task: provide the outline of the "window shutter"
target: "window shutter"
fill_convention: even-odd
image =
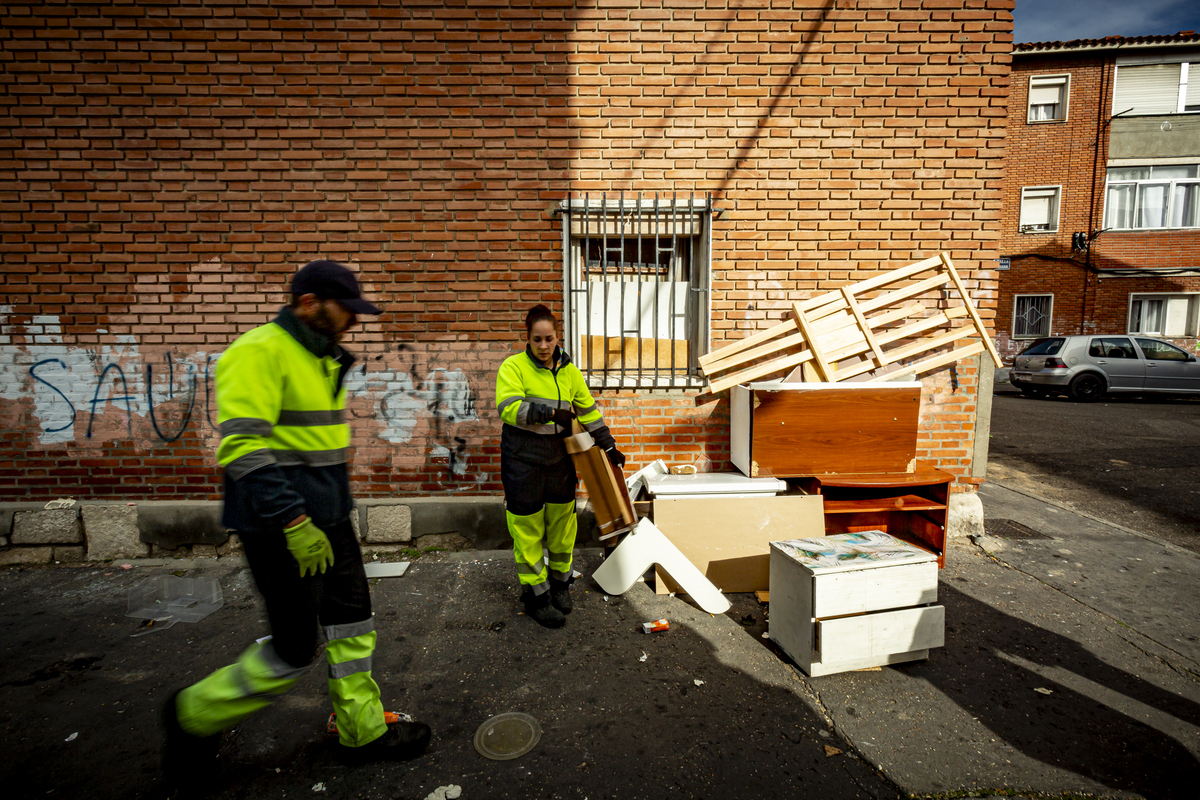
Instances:
[[[1114,93],[1113,114],[1118,114],[1132,108],[1131,114],[1172,114],[1177,112],[1179,91],[1180,63],[1139,66],[1124,66],[1117,69],[1116,85]]]
[[[1049,198],[1044,196],[1026,196],[1022,201],[1020,222],[1021,226],[1029,225],[1043,225],[1047,223],[1049,218]]]
[[[1200,110],[1200,62],[1190,65],[1188,81],[1185,96],[1185,107],[1190,107],[1196,110]]]
[[[1167,299],[1166,320],[1163,335],[1181,337],[1186,335],[1189,306],[1189,297],[1172,297]]]
[[[1059,104],[1061,97],[1061,91],[1063,84],[1060,82],[1045,84],[1035,84],[1030,87],[1030,105]]]

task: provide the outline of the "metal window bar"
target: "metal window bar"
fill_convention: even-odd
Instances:
[[[685,386],[698,376],[697,358],[707,346],[707,321],[711,218],[711,195],[698,203],[693,192],[683,204],[674,191],[668,205],[657,192],[651,201],[639,194],[630,203],[622,190],[613,205],[603,192],[598,206],[589,195],[568,198],[563,204],[564,281],[566,304],[564,319],[568,347],[585,350],[577,359],[593,384],[654,387]],[[645,321],[648,303],[652,319]],[[636,300],[631,319],[630,299]]]

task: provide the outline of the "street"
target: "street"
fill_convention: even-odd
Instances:
[[[1066,504],[1075,509],[1200,552],[1200,398],[1156,396],[1139,397],[1107,396],[1094,403],[1077,403],[1061,397],[1042,400],[1024,397],[1002,384],[994,397],[987,479]]]
[[[562,631],[545,631],[518,614],[511,553],[490,551],[423,554],[402,578],[373,581],[373,597],[380,633],[375,672],[389,708],[411,712],[434,727],[432,752],[413,762],[349,767],[339,763],[323,727],[329,709],[322,662],[276,704],[225,735],[214,797],[426,798],[441,787],[461,786],[463,798],[587,798],[754,797],[893,798],[1070,796],[1192,798],[1200,778],[1200,556],[1195,485],[1200,473],[1200,401],[1030,401],[1001,392],[996,398],[989,479],[980,490],[989,532],[1006,519],[1041,538],[953,539],[936,598],[946,611],[945,644],[924,661],[818,678],[806,678],[768,638],[770,609],[751,594],[730,595],[732,611],[716,617],[638,582],[624,596],[606,596],[591,579],[600,551],[579,551],[576,610]],[[159,774],[159,706],[169,691],[229,662],[266,629],[263,608],[242,558],[163,559],[0,570],[0,639],[6,672],[0,683],[0,782],[17,797],[166,798]],[[138,636],[140,622],[125,616],[127,594],[147,577],[169,573],[219,578],[226,605],[204,620]],[[531,753],[511,761],[486,761],[471,740],[484,720],[510,710],[534,715],[544,734]],[[640,622],[666,617],[670,631],[643,635]]]

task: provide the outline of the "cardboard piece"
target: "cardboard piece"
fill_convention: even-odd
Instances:
[[[364,565],[365,572],[368,579],[375,578],[391,578],[403,576],[407,570],[411,562],[369,562]]]
[[[721,497],[686,499],[655,499],[654,516],[656,526],[702,574],[723,592],[752,592],[769,590],[770,541],[824,536],[825,529],[822,498],[818,495],[786,495],[772,497],[750,498]],[[656,570],[656,593],[662,594],[681,591],[680,585],[662,570]]]
[[[624,538],[593,574],[593,578],[604,591],[612,595],[622,595],[652,566],[657,564],[667,571],[700,608],[711,614],[725,613],[730,607],[729,600],[648,520],[644,519],[637,523],[632,533]]]
[[[609,539],[629,530],[636,524],[637,518],[621,469],[612,464],[603,450],[595,445],[591,437],[578,423],[573,422],[574,435],[564,440],[566,449],[583,481],[592,505],[601,540]]]

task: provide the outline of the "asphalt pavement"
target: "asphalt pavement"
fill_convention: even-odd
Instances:
[[[658,596],[642,582],[621,597],[606,596],[589,577],[601,559],[596,549],[577,553],[576,609],[563,630],[545,631],[520,614],[510,552],[431,553],[418,558],[403,577],[375,580],[372,588],[379,637],[375,674],[389,708],[413,713],[435,729],[432,750],[411,763],[348,767],[340,763],[324,724],[329,712],[323,665],[318,665],[282,700],[224,735],[215,798],[428,798],[446,787],[459,786],[462,798],[820,798],[1093,797],[1195,798],[1200,772],[1200,555],[1170,539],[1123,523],[1147,510],[1138,503],[1104,505],[1085,481],[1071,486],[1066,499],[1038,491],[1044,485],[1013,462],[981,487],[986,535],[952,542],[938,588],[947,619],[945,645],[920,662],[809,679],[768,640],[769,608],[750,594],[732,595],[729,613],[711,617],[682,597]],[[264,611],[242,559],[225,558],[0,569],[0,632],[4,669],[0,685],[0,785],[14,797],[161,798],[159,708],[169,692],[227,664],[267,629]],[[168,573],[219,578],[226,605],[202,621],[150,632],[125,614],[128,592],[147,578]],[[533,715],[544,733],[532,752],[507,762],[484,759],[474,748],[474,733],[488,718],[511,710]],[[668,632],[643,635],[640,622],[666,617]]]
[[[1023,397],[1008,384],[1002,370],[993,400],[988,481],[999,481],[1188,548],[1200,552],[1200,397],[1156,395],[1107,395],[1093,403],[1076,403],[1064,397],[1040,399]]]

